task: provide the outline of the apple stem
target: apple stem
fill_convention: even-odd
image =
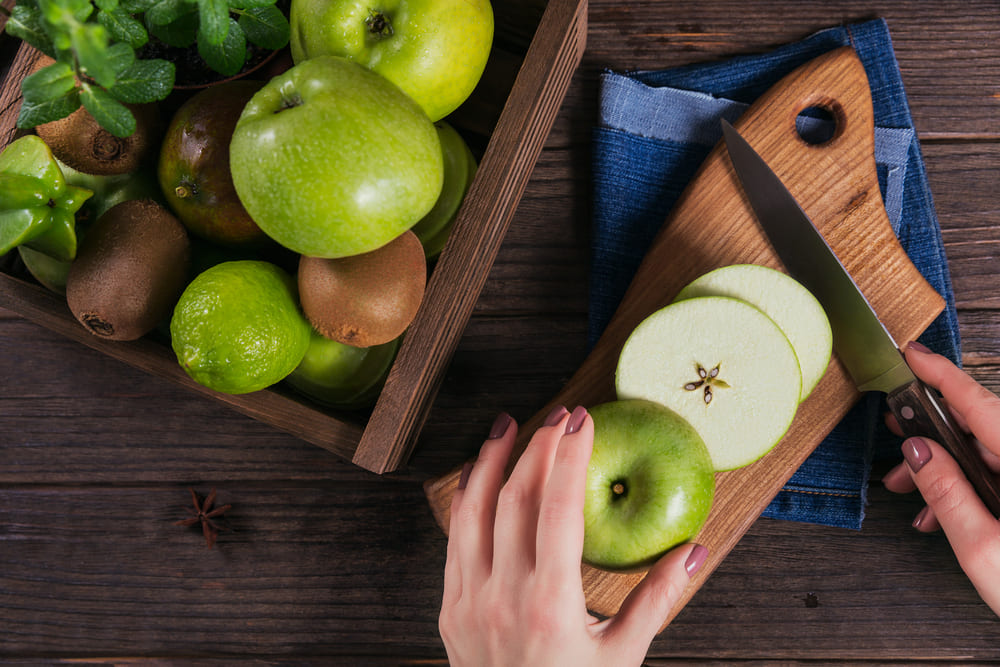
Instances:
[[[189,187],[185,185],[179,185],[175,188],[174,192],[177,197],[181,199],[185,199],[191,196],[192,193]]]
[[[621,496],[625,494],[626,488],[623,482],[615,482],[612,486],[613,493],[617,496]]]

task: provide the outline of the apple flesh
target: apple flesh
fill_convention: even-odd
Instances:
[[[473,91],[484,71],[492,46],[494,23],[492,8],[489,0],[378,0],[374,2],[359,2],[355,0],[292,0],[290,7],[290,50],[295,64],[324,55],[345,57],[385,77],[418,103],[432,121],[440,120],[460,106]]]
[[[379,248],[406,231],[431,210],[441,191],[443,179],[443,155],[436,129],[416,103],[381,76],[343,58],[328,56],[307,60],[270,80],[247,104],[235,128],[230,146],[230,166],[235,190],[249,214],[265,233],[284,247],[310,257],[337,258],[361,254]]]
[[[695,429],[677,413],[659,404],[643,400],[618,400],[589,408],[595,429],[593,453],[588,467],[584,512],[585,530],[583,560],[596,567],[611,570],[630,570],[647,566],[668,550],[696,535],[709,515],[715,490],[714,468],[704,442]]]
[[[785,273],[761,265],[740,264],[722,267],[709,272],[691,282],[680,291],[676,300],[712,295],[733,297],[747,302],[761,310],[775,322],[788,338],[798,358],[802,375],[800,402],[806,399],[827,371],[832,351],[832,331],[826,313],[816,298],[800,283]]]
[[[717,471],[734,469],[754,462],[773,448],[788,429],[797,410],[801,387],[801,371],[793,348],[777,324],[760,310],[743,301],[729,297],[707,296],[674,302],[650,315],[631,333],[622,350],[615,373],[618,399],[638,398],[656,401],[676,411],[694,427],[704,440]]]

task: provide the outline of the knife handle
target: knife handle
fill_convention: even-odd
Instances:
[[[921,381],[917,380],[891,392],[887,397],[887,404],[906,436],[924,436],[932,438],[944,447],[956,460],[981,499],[994,516],[1000,517],[1000,482],[984,462],[973,438],[960,429],[949,411],[931,389]]]

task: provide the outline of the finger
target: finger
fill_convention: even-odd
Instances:
[[[537,521],[542,492],[548,478],[561,434],[564,430],[568,413],[564,407],[558,406],[549,415],[542,426],[533,435],[499,494],[494,531],[494,560],[497,572],[505,570],[512,581],[534,567],[535,562]]]
[[[987,603],[994,609],[1000,609],[1000,580],[995,573],[1000,572],[1000,524],[982,503],[954,460],[940,445],[928,439],[916,437],[907,439],[903,445],[903,452],[918,488],[945,533],[962,568]]]
[[[452,497],[450,508],[449,531],[449,538],[447,544],[446,561],[444,573],[444,581],[442,606],[455,603],[461,597],[462,587],[461,567],[459,550],[458,546],[460,539],[456,535],[462,530],[458,525],[456,508],[460,506],[471,470],[473,466],[472,462],[466,462],[463,467],[457,488]]]
[[[911,493],[917,488],[913,480],[908,467],[905,462],[896,466],[885,475],[882,480],[887,489],[893,492],[902,494]]]
[[[539,558],[536,566],[539,579],[582,588],[579,566],[582,556],[584,533],[583,514],[587,469],[593,447],[594,429],[593,420],[583,407],[576,407],[566,424],[566,432],[560,439],[549,479],[543,494],[539,514],[536,539]]]
[[[987,449],[995,454],[1000,455],[1000,398],[981,385],[943,356],[931,353],[921,346],[910,343],[906,350],[906,361],[917,376],[926,383],[940,391],[952,410],[958,414],[970,431],[976,435]]]
[[[911,525],[920,532],[929,533],[935,532],[941,529],[940,524],[937,519],[932,508],[926,505],[916,516]]]
[[[514,420],[504,413],[497,417],[489,437],[484,443],[468,477],[466,488],[453,498],[450,525],[449,547],[454,540],[454,548],[461,572],[463,588],[480,583],[486,579],[492,567],[493,537],[497,498],[503,479],[505,468],[513,448],[517,430]]]
[[[641,649],[640,659],[659,630],[664,626],[671,611],[679,602],[691,576],[700,568],[708,554],[707,548],[699,545],[692,544],[674,548],[658,561],[624,601],[617,615],[611,620],[606,632],[607,639],[622,648],[633,646]]]

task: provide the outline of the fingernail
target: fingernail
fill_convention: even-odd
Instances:
[[[458,484],[458,489],[461,490],[465,489],[468,482],[469,477],[473,468],[473,462],[466,462],[463,466]]]
[[[919,530],[923,525],[927,519],[930,513],[930,506],[925,506],[918,514],[915,518],[912,523],[912,527]]]
[[[544,421],[544,426],[553,426],[559,423],[563,417],[568,412],[565,407],[560,405],[552,409]]]
[[[573,434],[580,430],[584,422],[587,415],[586,409],[582,406],[577,406],[573,411],[567,423],[566,427],[565,434]]]
[[[916,341],[911,341],[906,344],[905,350],[913,350],[924,353],[932,353],[932,350],[920,343]]]
[[[497,439],[503,436],[506,432],[512,420],[511,416],[505,412],[499,414],[495,420],[489,434],[489,439]]]
[[[902,447],[903,456],[911,470],[915,473],[919,471],[931,459],[932,455],[931,451],[925,440],[920,437],[911,437],[904,441]]]
[[[708,549],[702,545],[696,544],[685,562],[685,569],[689,577],[693,576],[697,573],[704,563],[709,553]]]

